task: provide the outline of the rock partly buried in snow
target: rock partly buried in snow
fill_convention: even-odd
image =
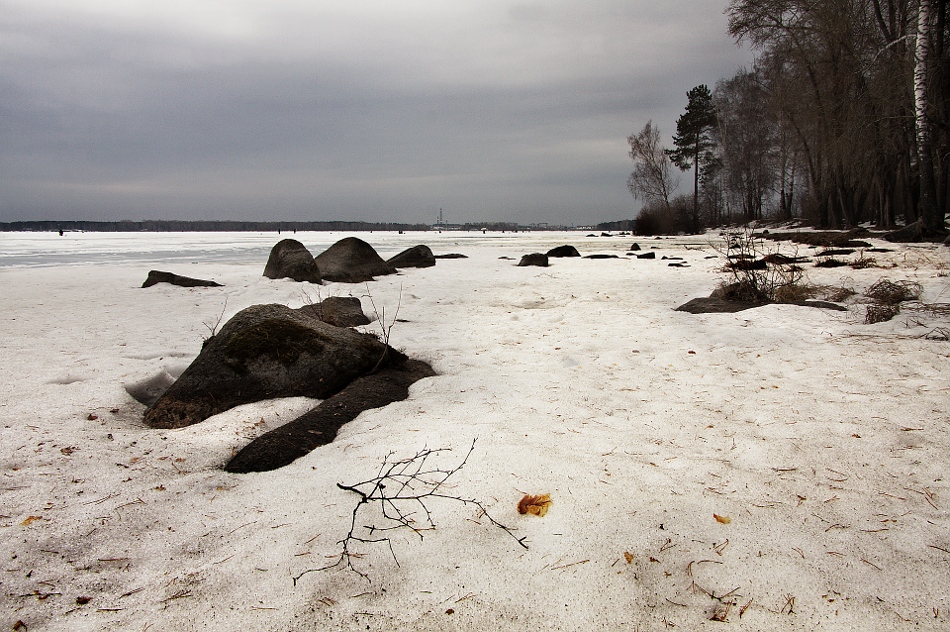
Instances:
[[[213,281],[198,279],[179,275],[169,272],[152,270],[148,273],[146,281],[140,287],[145,288],[161,283],[168,283],[174,285],[185,287],[222,287],[222,284]]]
[[[716,289],[707,297],[694,298],[674,310],[693,314],[714,313],[734,313],[771,304],[793,305],[841,311],[847,311],[847,308],[832,302],[817,300],[791,301],[772,301],[762,300],[758,301],[750,300],[748,294],[743,293],[741,284],[731,284]]]
[[[636,256],[637,259],[655,259],[656,257],[656,253],[654,252],[648,252],[643,254],[637,255]]]
[[[562,258],[563,257],[580,257],[581,255],[573,245],[561,245],[550,250],[546,253],[548,257]]]
[[[146,406],[151,406],[160,399],[161,395],[175,382],[175,378],[163,368],[159,373],[148,378],[135,382],[124,384],[125,389],[131,397],[140,403]]]
[[[317,407],[298,418],[257,438],[236,454],[225,467],[227,471],[235,473],[270,471],[288,464],[319,446],[332,442],[341,426],[357,417],[363,411],[384,406],[407,398],[410,385],[422,378],[436,375],[428,364],[414,360],[406,359],[372,374],[358,378],[338,393],[320,403]]]
[[[338,327],[354,327],[369,324],[372,320],[364,314],[359,297],[330,297],[317,304],[303,306],[297,310],[309,316]]]
[[[592,259],[596,260],[601,259],[616,259],[620,257],[618,255],[608,254],[592,254],[584,257],[586,259]]]
[[[444,253],[446,254],[435,255],[435,259],[465,259],[469,257],[464,254],[460,253]]]
[[[239,405],[279,397],[303,396],[324,399],[338,392],[355,379],[388,362],[401,360],[404,356],[370,335],[330,325],[301,312],[282,305],[255,305],[244,309],[229,320],[218,333],[207,341],[199,355],[153,406],[146,411],[144,420],[147,425],[159,428],[175,428],[187,426]]]
[[[417,245],[402,252],[387,260],[386,263],[397,269],[400,268],[415,267],[419,268],[426,267],[433,267],[436,263],[436,259],[432,251],[428,246],[422,245]]]
[[[319,268],[309,250],[299,241],[292,239],[283,239],[272,248],[262,276],[274,279],[289,278],[295,281],[317,283],[321,283],[321,274]]]
[[[641,249],[640,245],[636,242],[632,244],[630,248],[631,251],[640,251]]]
[[[531,253],[523,256],[517,265],[518,267],[533,266],[548,267],[549,263],[548,256],[542,253]]]
[[[357,283],[373,280],[375,276],[381,276],[395,273],[396,269],[381,258],[371,245],[355,237],[349,237],[339,241],[322,253],[316,256],[315,260],[322,274],[323,279],[336,282]]]

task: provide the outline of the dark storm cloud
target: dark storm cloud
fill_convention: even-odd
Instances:
[[[0,220],[55,218],[116,219],[128,218],[341,219],[430,222],[443,207],[449,220],[585,223],[632,216],[635,207],[624,186],[629,167],[624,138],[652,117],[669,137],[690,87],[730,75],[746,58],[723,34],[722,2],[670,2],[514,3],[356,2],[343,9],[319,2],[276,2],[264,10],[243,2],[214,3],[197,0],[142,9],[121,0],[0,2]]]

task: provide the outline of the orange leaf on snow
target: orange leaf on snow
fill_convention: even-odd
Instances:
[[[713,516],[716,521],[723,524],[730,524],[731,522],[731,518],[727,516],[721,516],[717,514],[714,513]]]
[[[528,495],[526,494],[518,504],[518,510],[520,514],[533,514],[542,517],[546,514],[552,502],[549,494],[535,495]]]
[[[20,523],[23,526],[27,526],[31,524],[33,522],[38,520],[42,520],[42,516],[36,516],[30,515],[32,516],[29,516]]]
[[[634,555],[628,552],[624,552],[624,557],[626,561],[627,564],[631,564],[634,559]]]

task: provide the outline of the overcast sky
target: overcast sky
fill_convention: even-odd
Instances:
[[[0,0],[0,221],[55,219],[115,220],[122,219],[353,220],[434,223],[443,208],[446,222],[505,221],[578,225],[633,217],[637,207],[625,185],[631,166],[625,138],[652,119],[669,143],[691,87],[728,77],[752,58],[726,35],[725,0],[386,0]]]

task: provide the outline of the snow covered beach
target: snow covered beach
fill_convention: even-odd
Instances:
[[[658,252],[655,261],[625,257],[633,237],[585,237],[583,233],[488,234],[473,233],[357,234],[386,258],[417,243],[466,256],[359,285],[294,283],[260,276],[270,248],[282,236],[253,234],[4,234],[0,235],[3,336],[0,345],[0,535],[3,626],[39,630],[162,629],[280,630],[683,629],[726,625],[737,630],[933,629],[950,625],[950,363],[950,343],[922,336],[949,323],[945,317],[909,311],[888,322],[866,326],[861,304],[844,313],[778,304],[732,314],[691,315],[673,309],[715,288],[723,262],[708,236],[635,241]],[[236,476],[221,466],[251,439],[314,406],[301,398],[242,406],[183,430],[153,430],[141,425],[143,407],[129,396],[124,386],[185,369],[217,322],[254,303],[281,303],[295,307],[328,296],[359,296],[367,313],[375,306],[391,330],[391,345],[430,364],[440,375],[414,384],[408,400],[370,411],[343,427],[336,441],[275,472]],[[527,551],[469,507],[431,502],[435,531],[391,533],[396,562],[386,545],[364,545],[357,563],[372,581],[344,569],[299,574],[333,562],[358,498],[336,487],[372,478],[389,452],[407,458],[426,447],[452,449],[437,456],[444,467],[456,466],[474,440],[476,449],[451,482],[450,492],[479,500],[494,518],[527,539]],[[918,281],[926,303],[950,303],[950,250],[930,245],[888,246],[893,252],[874,255],[888,269],[807,269],[811,282],[866,288],[882,277]],[[549,268],[515,267],[520,255],[572,243],[583,254],[617,254],[619,259],[556,259]],[[221,288],[139,287],[153,267],[220,282]],[[546,494],[554,501],[546,517],[517,514],[523,494]],[[345,235],[309,232],[294,236],[316,254]],[[662,255],[683,257],[691,267],[670,269]]]

